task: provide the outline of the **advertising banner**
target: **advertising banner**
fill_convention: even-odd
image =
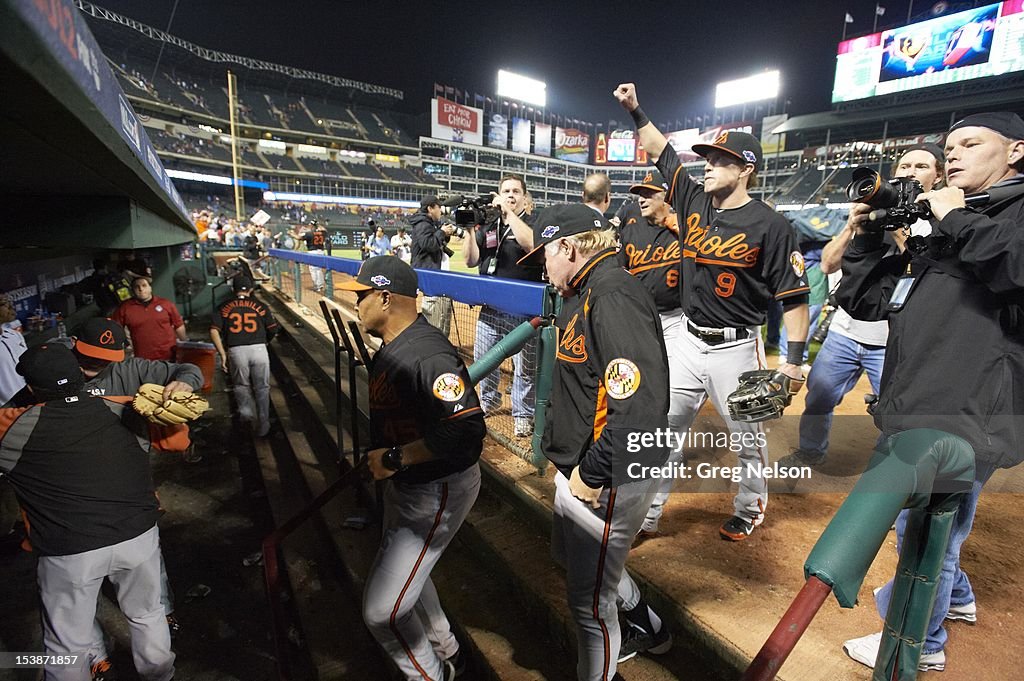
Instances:
[[[780,125],[788,119],[788,114],[779,114],[777,115],[765,116],[762,121],[761,142],[763,153],[768,154],[785,150],[785,133],[778,135],[772,134],[772,130]]]
[[[692,146],[699,143],[710,144],[724,131],[733,130],[752,133],[752,124],[745,122],[739,122],[713,126],[702,131],[694,128],[667,133],[665,136],[677,154],[681,162],[685,163],[701,160],[699,156],[692,151]]]
[[[535,134],[534,147],[534,154],[551,157],[551,144],[552,128],[549,124],[536,123],[534,127]]]
[[[488,146],[504,149],[508,149],[508,121],[506,117],[499,113],[491,113],[489,121],[487,143]]]
[[[581,163],[588,163],[590,152],[590,135],[574,128],[566,128],[556,127],[554,150],[554,155],[556,159]]]
[[[523,153],[530,153],[531,123],[528,119],[518,118],[512,118],[512,151]]]
[[[431,134],[434,138],[477,145],[483,145],[483,110],[476,108],[470,107],[442,98],[433,98],[431,112]]]

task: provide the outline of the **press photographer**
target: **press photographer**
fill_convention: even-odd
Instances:
[[[914,202],[928,202],[933,232],[902,253],[889,255],[881,230],[865,229],[862,222],[843,260],[844,280],[837,297],[841,306],[857,320],[889,320],[890,337],[886,350],[879,397],[872,414],[884,438],[915,428],[932,428],[959,436],[972,445],[975,455],[975,481],[972,492],[963,498],[955,516],[919,668],[942,669],[945,664],[943,620],[952,609],[973,610],[975,597],[959,564],[960,547],[970,531],[980,490],[996,469],[1015,466],[1024,459],[1024,188],[1024,122],[1017,114],[1000,112],[970,115],[951,126],[945,145],[947,187],[918,194]],[[844,649],[855,660],[872,666],[879,646],[877,634],[845,642]],[[892,595],[891,582],[875,593],[878,609],[884,616]],[[984,192],[990,196],[986,206],[968,209],[965,196]],[[901,546],[909,511],[904,510],[897,520],[897,543]]]
[[[420,203],[420,209],[411,216],[412,236],[411,264],[413,268],[433,270],[441,270],[444,256],[453,254],[447,245],[455,229],[452,224],[441,224],[442,212],[442,204],[436,195],[425,195]],[[443,296],[423,296],[422,313],[432,325],[439,329],[447,336],[450,332],[451,318],[453,307],[450,299]]]
[[[501,179],[498,193],[491,202],[463,200],[454,214],[456,222],[472,230],[464,240],[463,253],[467,267],[479,267],[479,275],[541,282],[541,268],[516,264],[527,252],[518,241],[512,225],[513,220],[531,230],[533,220],[526,211],[528,195],[524,178],[510,173]],[[512,390],[512,410],[515,437],[527,437],[532,434],[535,396],[533,375],[536,369],[536,344],[531,342],[513,357],[514,371]],[[510,314],[484,304],[478,317],[473,359],[478,359],[498,341],[528,318]],[[495,370],[478,382],[480,400],[485,412],[492,412],[501,405],[502,395],[499,389],[499,371]]]

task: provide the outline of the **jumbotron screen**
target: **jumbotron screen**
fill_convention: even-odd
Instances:
[[[1012,0],[991,4],[866,36],[845,41],[839,44],[832,102],[836,103],[1009,73],[1024,70],[1024,0]]]

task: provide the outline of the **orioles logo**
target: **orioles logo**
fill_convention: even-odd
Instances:
[[[795,251],[790,254],[789,260],[793,270],[797,277],[802,277],[805,272],[805,262],[801,252]]]
[[[760,246],[752,246],[747,243],[747,233],[741,232],[724,239],[717,234],[709,237],[710,227],[700,225],[701,215],[693,212],[687,219],[687,230],[683,248],[683,257],[693,258],[699,263],[749,268],[756,264],[760,253]]]
[[[625,358],[612,359],[607,366],[604,375],[604,380],[608,397],[614,399],[620,400],[628,398],[637,392],[641,381],[641,374],[636,364]]]
[[[714,140],[713,144],[717,145],[724,144],[728,141],[729,131],[724,131]]]
[[[666,246],[648,244],[642,250],[633,244],[626,244],[623,250],[627,258],[627,269],[633,274],[644,270],[680,263],[680,250],[678,241],[674,241]]]
[[[400,406],[400,401],[393,385],[387,381],[387,375],[383,373],[372,378],[369,384],[369,400],[372,408],[381,410],[394,409]]]
[[[108,329],[103,332],[100,337],[99,340],[102,345],[111,345],[115,343],[114,335],[113,335],[112,331]]]
[[[565,361],[573,363],[582,363],[586,361],[588,357],[586,347],[585,336],[576,332],[575,328],[579,315],[578,311],[571,319],[565,329],[560,335],[557,352],[557,357]]]
[[[439,399],[446,402],[455,402],[460,400],[464,396],[466,391],[464,382],[458,374],[452,373],[443,373],[434,380],[432,388],[433,394]]]

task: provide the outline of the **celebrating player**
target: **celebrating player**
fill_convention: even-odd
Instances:
[[[685,327],[677,371],[681,383],[672,382],[673,402],[684,405],[675,426],[687,429],[708,397],[742,446],[738,453],[742,474],[732,516],[718,530],[724,540],[743,541],[763,522],[768,497],[766,480],[756,472],[769,463],[761,425],[729,419],[725,398],[737,388],[739,373],[765,368],[764,351],[757,327],[765,323],[767,308],[772,299],[784,301],[784,322],[790,339],[807,338],[809,289],[804,276],[804,264],[791,227],[783,217],[748,194],[762,160],[761,146],[750,133],[725,131],[711,144],[696,144],[692,150],[706,159],[703,186],[690,179],[664,135],[651,123],[639,105],[633,83],[619,84],[613,94],[634,119],[643,148],[669,182],[668,197],[680,220],[681,274],[679,286]],[[801,365],[805,342],[790,342],[786,360],[778,370],[793,379],[802,380]]]

